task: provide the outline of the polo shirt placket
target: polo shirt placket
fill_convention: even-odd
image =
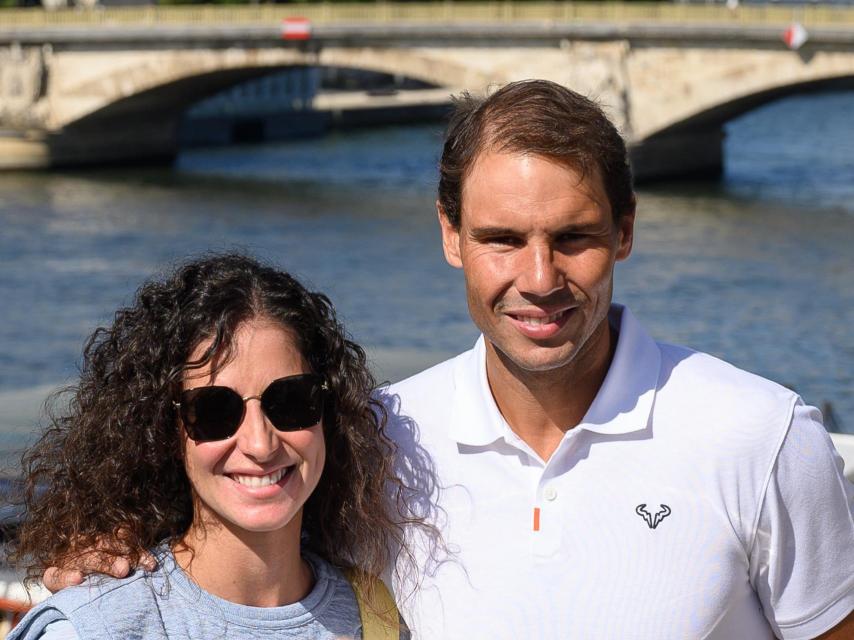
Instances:
[[[566,474],[575,463],[572,454],[578,448],[573,446],[578,435],[576,431],[569,431],[564,436],[560,444],[546,464],[539,460],[542,470],[535,488],[535,513],[531,547],[532,559],[536,562],[549,562],[559,553],[561,546],[564,542],[562,532],[562,521],[567,518],[571,518],[575,515],[567,507],[570,495],[573,490],[571,478]]]
[[[515,449],[527,459],[530,470],[531,489],[530,504],[530,553],[535,561],[548,561],[558,553],[563,542],[561,522],[574,516],[569,506],[574,489],[570,471],[578,462],[586,432],[617,436],[648,428],[660,367],[660,353],[655,343],[633,321],[624,324],[611,367],[594,401],[581,423],[566,432],[560,444],[547,462],[514,432],[501,414],[492,395],[487,376],[484,338],[480,337],[473,351],[473,359],[460,364],[455,373],[455,392],[449,436],[459,444],[478,448],[474,455],[497,442]],[[619,332],[622,314],[612,314],[610,320]],[[472,375],[471,366],[477,366],[476,374]]]

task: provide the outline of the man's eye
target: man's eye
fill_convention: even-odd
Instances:
[[[584,235],[577,233],[563,233],[556,238],[559,243],[571,243],[583,239]]]
[[[491,244],[495,244],[505,246],[518,246],[522,243],[520,239],[512,236],[493,236],[495,237],[487,238],[487,242]]]

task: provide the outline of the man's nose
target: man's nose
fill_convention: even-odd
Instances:
[[[520,293],[528,293],[540,297],[546,296],[564,287],[566,282],[563,273],[556,264],[554,252],[548,244],[529,245],[523,253],[523,262],[520,266],[520,272],[517,278],[516,286]]]
[[[246,402],[246,408],[243,420],[238,431],[237,446],[244,455],[260,462],[267,461],[275,455],[281,445],[280,441],[276,434],[275,429],[266,418],[262,410],[260,401],[256,398],[248,398]]]

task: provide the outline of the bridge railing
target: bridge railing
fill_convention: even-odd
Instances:
[[[148,6],[75,8],[48,11],[38,8],[0,9],[0,28],[29,27],[156,25],[277,24],[283,17],[300,16],[318,23],[381,23],[385,22],[448,23],[496,22],[501,23],[532,21],[569,22],[731,24],[758,25],[786,25],[794,21],[810,26],[854,27],[854,6],[828,5],[788,5],[752,4],[730,9],[721,4],[696,4],[645,2],[515,2],[511,1],[473,2],[445,2],[301,3],[297,4]]]

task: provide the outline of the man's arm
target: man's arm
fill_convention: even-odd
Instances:
[[[818,410],[799,403],[794,406],[789,428],[779,449],[766,484],[751,555],[751,581],[762,603],[762,608],[772,628],[779,637],[854,639],[854,622],[850,619],[854,605],[854,487],[842,472],[843,463],[824,428]]]

